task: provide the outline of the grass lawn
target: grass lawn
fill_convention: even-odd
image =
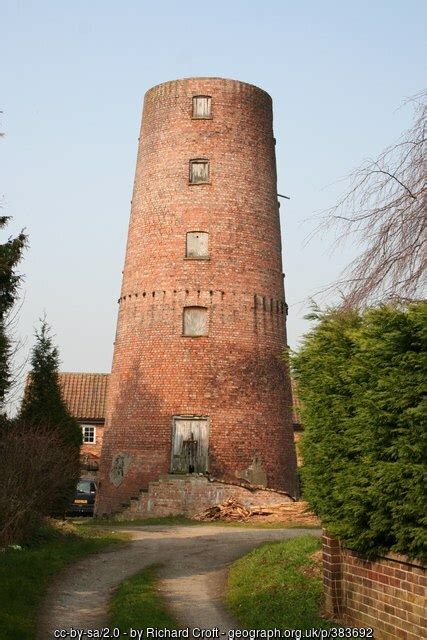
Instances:
[[[67,564],[84,556],[101,550],[110,545],[126,539],[123,535],[103,533],[83,526],[74,531],[70,524],[64,532],[49,526],[44,527],[30,545],[22,546],[21,550],[5,549],[0,554],[0,640],[31,640],[35,638],[37,618],[41,601],[51,581]]]
[[[320,549],[320,539],[308,535],[276,543],[268,543],[254,550],[234,563],[230,569],[226,602],[227,606],[244,627],[256,629],[271,629],[276,627],[286,629],[330,628],[331,624],[320,617],[320,611],[322,599],[322,584],[318,558],[311,556]]]
[[[110,628],[118,628],[123,632],[128,632],[130,628],[143,629],[150,627],[177,629],[178,625],[170,615],[158,593],[157,586],[156,566],[152,565],[141,572],[122,582],[113,595],[109,605]]]

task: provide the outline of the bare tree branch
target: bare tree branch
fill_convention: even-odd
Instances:
[[[389,147],[376,160],[368,159],[349,176],[350,187],[333,208],[327,212],[325,219],[318,229],[324,231],[334,227],[339,229],[338,243],[350,239],[361,248],[360,253],[344,272],[339,281],[324,290],[340,289],[343,297],[343,306],[358,306],[391,300],[412,300],[425,297],[427,196],[426,179],[426,141],[427,111],[426,92],[421,92],[412,99],[416,112],[414,124],[397,143]]]

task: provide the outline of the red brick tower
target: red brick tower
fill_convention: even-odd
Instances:
[[[296,467],[291,420],[290,379],[280,360],[286,340],[286,306],[284,295],[271,97],[251,84],[218,78],[192,78],[164,83],[149,90],[145,97],[112,370],[110,381],[97,510],[100,515],[114,510],[161,474],[199,472],[223,479],[243,479],[296,494]]]

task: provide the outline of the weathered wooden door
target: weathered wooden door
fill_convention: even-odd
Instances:
[[[209,426],[207,418],[186,418],[176,417],[173,421],[172,446],[172,454],[171,471],[175,473],[205,473],[208,469],[208,450]]]

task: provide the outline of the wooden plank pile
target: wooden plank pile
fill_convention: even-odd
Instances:
[[[292,502],[263,507],[254,507],[250,510],[253,520],[268,522],[286,522],[311,525],[319,525],[319,521],[313,513],[308,510],[308,504],[303,501],[299,501],[295,502]]]
[[[193,519],[200,521],[238,521],[245,522],[250,519],[255,522],[284,522],[298,523],[310,525],[319,525],[318,521],[316,517],[312,512],[308,511],[308,506],[306,502],[287,502],[274,505],[246,507],[235,498],[231,497],[223,502],[212,506],[202,512],[195,515]]]
[[[213,521],[217,520],[228,521],[246,521],[251,515],[251,511],[240,503],[237,499],[232,497],[219,504],[214,505],[202,512],[194,516],[193,519],[201,521]]]

